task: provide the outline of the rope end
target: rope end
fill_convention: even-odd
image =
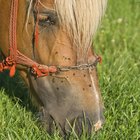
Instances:
[[[14,64],[10,69],[10,71],[9,76],[12,77],[15,75],[16,70],[16,66]]]

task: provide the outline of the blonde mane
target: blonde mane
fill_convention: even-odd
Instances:
[[[91,47],[93,39],[93,37],[94,37],[101,20],[101,18],[104,14],[106,8],[107,0],[54,0],[54,8],[56,11],[58,15],[60,24],[67,32],[74,45],[77,49],[82,50],[82,55],[85,55],[87,52],[89,47]],[[31,9],[31,5],[33,2],[33,0],[28,0],[26,1],[30,1],[29,8],[27,15],[27,20],[28,22],[29,14]],[[39,0],[40,2],[42,1],[40,0]]]
[[[73,39],[74,44],[77,48],[81,48],[84,56],[86,54],[89,47],[91,47],[94,35],[95,35],[96,31],[101,20],[101,18],[104,14],[106,8],[107,0],[55,0],[55,7],[59,17],[60,23],[61,24],[63,25],[69,35],[71,39]]]

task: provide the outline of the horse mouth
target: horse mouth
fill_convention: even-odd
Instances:
[[[63,119],[63,121],[59,121],[55,119],[58,117],[53,117],[53,116],[49,114],[44,111],[46,113],[44,114],[41,113],[40,120],[42,122],[43,126],[50,135],[51,135],[57,131],[58,129],[58,133],[59,132],[61,136],[69,136],[73,133],[77,135],[79,138],[83,133],[83,132],[87,134],[87,135],[91,135],[94,131],[95,132],[99,131],[102,127],[102,126],[104,123],[104,118],[102,117],[101,119],[95,120],[91,119],[88,117],[84,115],[83,114],[70,120],[71,119]]]
[[[80,117],[76,119],[77,120],[73,122],[75,123],[66,122],[69,123],[65,125],[65,133],[68,134],[74,132],[77,136],[81,136],[83,133],[83,132],[89,135],[90,135],[94,132],[96,132],[100,130],[101,129],[104,122],[103,120],[99,120],[96,122],[95,123],[91,122],[92,121],[88,118],[84,119],[86,118],[82,118]]]

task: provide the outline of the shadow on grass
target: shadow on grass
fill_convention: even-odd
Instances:
[[[28,110],[32,112],[34,115],[36,111],[37,111],[35,107],[32,105],[29,93],[29,91],[24,83],[24,82],[19,75],[18,72],[17,72],[15,76],[11,78],[9,77],[9,73],[10,72],[6,71],[2,73],[0,73],[0,90],[3,89],[4,89],[6,93],[13,102],[17,102],[21,105],[20,106],[24,107]]]

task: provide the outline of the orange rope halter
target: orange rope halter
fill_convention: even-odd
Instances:
[[[10,56],[9,56],[4,60],[0,63],[0,72],[4,72],[2,71],[9,69],[10,71],[10,77],[13,77],[15,75],[16,67],[17,64],[20,64],[25,66],[31,68],[31,72],[35,77],[39,77],[46,76],[50,73],[54,73],[57,72],[57,68],[54,66],[47,66],[39,64],[36,62],[27,57],[23,54],[17,50],[17,22],[18,4],[18,0],[12,0],[11,5],[10,19],[9,36],[9,42]],[[38,45],[38,22],[37,20],[35,27],[35,43],[37,47]]]
[[[75,66],[62,66],[64,67],[58,66],[50,66],[39,64],[36,62],[32,60],[17,50],[17,20],[18,8],[18,4],[19,0],[11,0],[11,8],[10,17],[9,34],[9,43],[10,55],[4,60],[0,63],[0,72],[2,72],[7,69],[10,70],[10,77],[12,77],[15,75],[16,69],[16,65],[18,64],[28,67],[26,68],[30,68],[30,71],[33,76],[37,78],[39,77],[48,76],[49,73],[54,73],[62,71],[77,70],[87,70],[87,69],[96,67],[97,63],[100,62],[101,62],[101,57],[97,56],[95,62],[94,62],[90,64],[83,64]],[[35,45],[37,48],[38,44],[39,37],[38,24],[38,3],[39,5],[38,0],[36,2],[37,17],[35,25],[35,30],[34,34],[35,40]]]

